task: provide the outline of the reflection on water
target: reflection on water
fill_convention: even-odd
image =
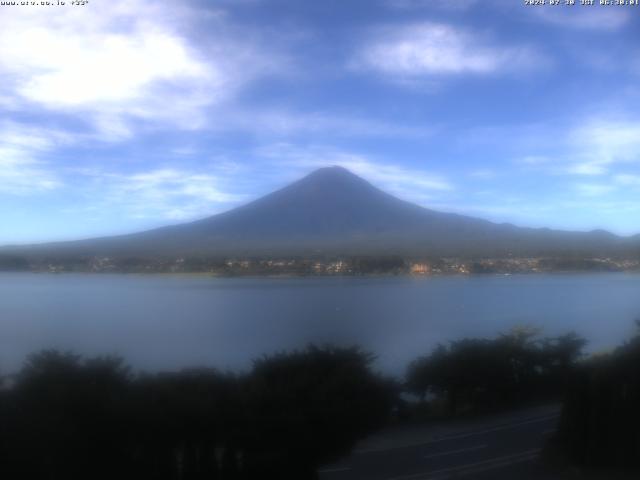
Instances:
[[[409,278],[237,278],[229,279],[181,276],[0,274],[0,371],[15,370],[27,354],[40,349],[54,347],[89,354],[118,353],[134,366],[145,369],[174,369],[195,364],[235,369],[248,369],[252,359],[265,353],[300,347],[310,343],[358,344],[378,354],[377,367],[388,373],[401,373],[410,360],[428,351],[436,343],[468,336],[491,336],[520,324],[540,326],[549,336],[573,330],[588,338],[591,351],[616,346],[634,330],[633,319],[640,317],[640,276],[627,274],[601,274]]]

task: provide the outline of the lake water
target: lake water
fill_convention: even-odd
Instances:
[[[190,276],[161,276],[66,274],[60,275],[0,273],[0,372],[16,370],[27,354],[45,348],[69,349],[86,354],[119,353],[137,368],[156,370],[198,365],[215,366],[224,369],[245,369],[260,354],[306,346],[307,342],[357,344],[378,354],[377,367],[385,373],[401,374],[410,360],[429,351],[435,344],[468,336],[492,336],[523,324],[541,327],[548,336],[574,330],[587,338],[592,351],[614,347],[635,331],[633,320],[640,317],[640,275],[610,274],[491,276],[417,278],[405,277],[363,278],[312,277],[308,278],[214,278]]]

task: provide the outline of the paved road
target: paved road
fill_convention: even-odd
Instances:
[[[443,480],[451,478],[525,480],[550,478],[543,471],[537,461],[544,442],[555,430],[559,413],[558,406],[536,408],[476,421],[437,426],[389,430],[365,442],[357,448],[351,456],[340,463],[322,468],[319,473],[321,480]]]

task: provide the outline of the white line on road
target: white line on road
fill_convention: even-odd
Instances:
[[[559,417],[559,414],[554,414],[509,424],[505,424],[498,426],[476,431],[472,431],[460,434],[456,434],[433,439],[423,442],[404,445],[400,445],[384,448],[374,448],[356,450],[352,453],[357,455],[371,453],[401,449],[421,446],[445,441],[456,440],[498,431],[512,429],[520,426],[548,421]]]
[[[320,470],[319,469],[318,473],[335,473],[347,471],[351,470],[351,467],[338,467],[336,468],[331,468]]]
[[[493,427],[478,431],[474,431],[462,434],[441,437],[426,443],[434,443],[444,441],[455,440],[465,438],[472,436],[495,432],[498,431],[512,429],[520,426],[548,421],[558,417],[560,415],[552,415],[543,417],[500,426]]]
[[[425,472],[403,476],[394,477],[387,480],[443,480],[453,475],[460,477],[472,474],[508,466],[515,464],[533,460],[538,457],[541,449],[535,449],[516,454],[499,457],[469,464],[446,468],[429,472]]]
[[[424,456],[425,459],[434,458],[444,456],[451,455],[473,451],[482,449],[487,447],[489,445],[483,444],[485,445],[480,445],[472,447],[455,450],[444,452],[427,455]]]

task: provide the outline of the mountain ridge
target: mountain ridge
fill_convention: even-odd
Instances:
[[[177,255],[226,256],[389,254],[423,256],[492,256],[591,255],[627,255],[638,252],[639,237],[621,237],[603,230],[580,232],[520,227],[507,223],[496,223],[474,217],[432,210],[397,198],[379,189],[360,177],[341,167],[333,166],[319,169],[280,189],[232,210],[191,222],[125,235],[44,244],[4,247],[0,252],[23,252],[33,255],[102,255],[173,256]]]

